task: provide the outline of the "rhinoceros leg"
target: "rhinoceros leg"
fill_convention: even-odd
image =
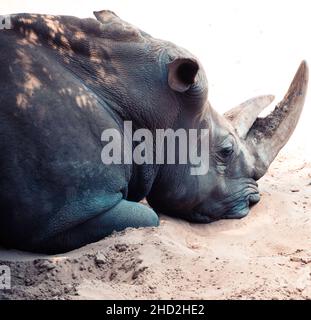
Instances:
[[[98,241],[106,236],[111,235],[113,231],[121,231],[129,227],[135,228],[144,227],[153,227],[159,225],[159,220],[157,214],[151,209],[146,206],[139,203],[132,202],[125,200],[121,200],[118,204],[109,210],[91,219],[80,225],[61,233],[54,237],[46,240],[38,247],[33,249],[34,251],[47,253],[51,254],[69,251],[80,247],[89,243]]]

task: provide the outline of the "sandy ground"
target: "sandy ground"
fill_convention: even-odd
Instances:
[[[261,202],[255,206],[247,217],[241,220],[226,220],[207,225],[197,225],[166,217],[161,217],[161,227],[152,229],[128,230],[64,255],[46,257],[15,251],[0,250],[0,264],[10,265],[12,272],[12,290],[0,292],[0,297],[6,299],[144,299],[311,299],[311,162],[303,160],[303,156],[280,155],[260,183],[262,198]]]

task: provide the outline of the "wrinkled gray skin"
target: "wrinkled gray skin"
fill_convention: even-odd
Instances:
[[[0,244],[13,248],[50,253],[67,251],[101,239],[115,231],[129,227],[158,226],[157,212],[177,216],[189,221],[206,223],[223,218],[241,218],[248,213],[250,205],[260,200],[256,181],[263,175],[278,152],[287,141],[296,126],[303,104],[307,83],[307,65],[302,63],[287,95],[271,115],[263,119],[257,117],[261,110],[272,102],[271,95],[252,99],[221,116],[211,108],[207,99],[208,89],[205,73],[197,59],[187,51],[168,42],[156,39],[123,21],[111,11],[94,12],[97,19],[79,19],[74,17],[21,14],[12,16],[12,30],[0,30],[0,205]],[[103,146],[100,135],[104,129],[115,128],[122,132],[123,120],[133,120],[133,129],[146,128],[152,131],[161,128],[208,128],[210,132],[210,170],[205,176],[190,176],[190,165],[103,165],[100,157]],[[146,196],[153,210],[138,203]]]

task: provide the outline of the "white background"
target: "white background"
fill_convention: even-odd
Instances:
[[[253,96],[261,94],[275,94],[278,100],[282,98],[301,60],[306,59],[311,65],[311,0],[305,0],[212,0],[173,1],[165,0],[127,0],[86,0],[82,1],[52,0],[48,1],[32,0],[23,1],[19,0],[0,0],[0,14],[19,13],[23,12],[73,15],[81,17],[91,17],[94,10],[109,9],[115,11],[123,19],[139,27],[155,37],[166,39],[186,48],[197,56],[203,64],[207,74],[210,89],[209,98],[214,108],[221,112]],[[311,93],[309,93],[302,116],[297,129],[286,150],[299,148],[304,151],[305,157],[311,159]]]

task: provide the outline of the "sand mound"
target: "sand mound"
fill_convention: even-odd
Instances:
[[[221,299],[225,298],[242,299],[311,299],[311,163],[291,157],[279,156],[268,174],[260,182],[262,201],[252,209],[251,214],[241,220],[226,220],[207,225],[197,225],[162,216],[161,227],[152,229],[126,230],[103,240],[67,254],[54,256],[41,256],[15,251],[0,251],[0,264],[10,265],[12,274],[12,290],[0,292],[0,297],[7,299],[32,299],[36,298],[53,299],[146,299],[150,298],[163,299]]]

